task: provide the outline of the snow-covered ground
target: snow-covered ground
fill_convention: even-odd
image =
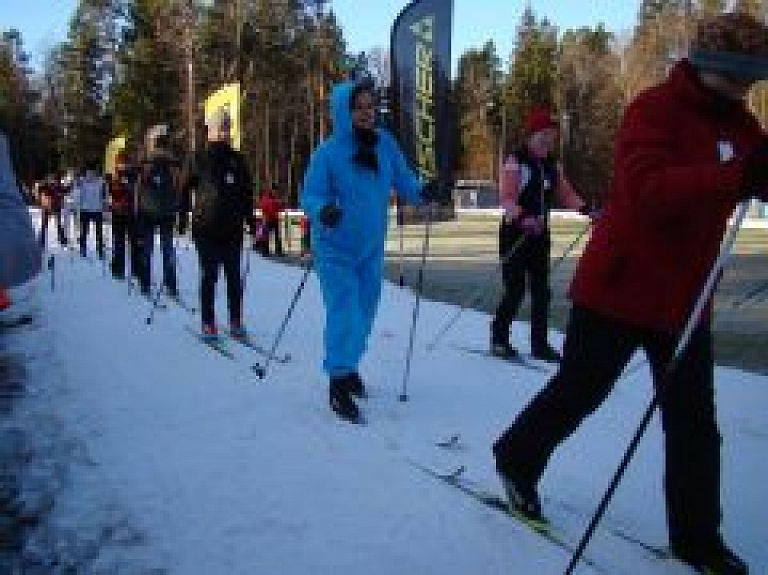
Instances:
[[[358,427],[338,421],[327,408],[327,383],[321,371],[323,309],[316,278],[311,274],[280,347],[293,361],[270,364],[265,380],[258,379],[248,366],[264,358],[236,346],[237,362],[223,357],[196,341],[183,326],[197,326],[199,319],[171,303],[146,325],[151,306],[124,282],[114,282],[98,260],[88,261],[53,247],[55,285],[47,270],[28,295],[42,307],[40,320],[3,338],[8,349],[24,357],[28,372],[27,392],[11,419],[29,435],[32,479],[57,483],[56,498],[47,520],[48,529],[29,543],[42,551],[55,548],[60,565],[76,565],[78,573],[259,574],[458,574],[563,573],[569,555],[507,518],[414,468],[412,459],[444,470],[465,464],[467,477],[498,490],[489,446],[545,381],[549,375],[457,349],[457,345],[486,346],[489,317],[468,309],[432,352],[425,346],[458,308],[435,302],[421,302],[407,402],[398,402],[415,294],[387,283],[362,372],[371,395],[362,405],[369,423]],[[766,456],[768,388],[764,377],[721,367],[717,372],[719,418],[723,440],[723,501],[725,538],[750,564],[753,573],[768,573],[768,460]],[[578,540],[650,398],[649,376],[645,364],[621,382],[605,405],[557,452],[542,482],[546,513],[573,539]],[[608,573],[689,574],[681,564],[654,558],[611,533],[614,526],[658,546],[666,543],[662,480],[662,439],[658,419],[653,422],[587,554]],[[269,261],[251,253],[244,315],[256,341],[270,345],[300,281],[303,270]],[[197,268],[195,252],[180,242],[178,252],[180,289],[185,300],[196,304]],[[455,449],[440,449],[434,443],[459,433]],[[219,319],[226,319],[223,279],[219,287]],[[527,325],[516,325],[515,341],[527,342]],[[577,573],[599,572],[583,564]]]

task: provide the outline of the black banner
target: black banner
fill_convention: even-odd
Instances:
[[[451,48],[453,0],[414,0],[401,11],[393,25],[391,36],[391,53],[393,73],[392,98],[393,126],[405,153],[412,165],[424,180],[437,179],[439,183],[440,204],[450,205],[453,182],[453,139],[455,135],[453,124],[455,116],[451,102]]]

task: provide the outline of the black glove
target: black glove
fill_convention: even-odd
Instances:
[[[342,216],[342,210],[336,204],[327,204],[319,211],[319,220],[326,228],[334,228],[338,226]]]
[[[593,222],[600,218],[601,212],[599,209],[594,209],[590,208],[588,204],[584,204],[578,211],[582,215],[586,216]]]
[[[755,197],[765,201],[768,200],[768,138],[764,137],[756,147],[747,155],[742,176],[742,188],[746,199]]]
[[[439,184],[437,180],[433,179],[428,181],[423,185],[420,193],[422,200],[426,203],[437,202],[439,195]]]

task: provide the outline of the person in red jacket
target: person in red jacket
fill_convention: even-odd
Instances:
[[[729,216],[738,203],[753,196],[768,197],[768,139],[746,107],[744,99],[752,83],[768,76],[768,29],[742,12],[713,16],[698,25],[689,58],[676,63],[663,83],[642,93],[628,106],[616,138],[614,176],[609,196],[576,271],[570,291],[573,306],[565,337],[564,356],[558,372],[493,445],[496,467],[512,506],[534,522],[543,520],[537,485],[553,452],[607,396],[637,348],[643,349],[649,361],[660,404],[665,441],[665,489],[670,549],[680,559],[701,572],[735,575],[748,574],[747,566],[724,542],[720,533],[720,437],[715,415],[713,350],[710,313],[702,318],[677,362],[670,364],[684,327],[716,259]]]
[[[108,199],[112,217],[113,247],[113,258],[111,264],[111,272],[116,279],[125,279],[126,243],[130,251],[130,275],[137,275],[141,266],[136,223],[136,197],[139,172],[137,167],[133,165],[126,151],[121,151],[116,155],[114,171],[108,181]]]
[[[525,143],[507,157],[502,168],[500,180],[500,198],[504,213],[499,231],[499,247],[504,287],[504,293],[491,324],[491,354],[508,359],[519,354],[509,343],[510,324],[517,314],[525,293],[526,281],[530,282],[531,308],[531,350],[533,357],[547,361],[559,361],[560,353],[549,344],[547,337],[550,295],[549,276],[551,241],[549,230],[549,211],[556,205],[590,214],[586,203],[576,192],[565,176],[562,167],[553,156],[558,136],[558,127],[549,108],[538,106],[529,110],[524,120],[526,136]]]
[[[280,214],[284,208],[282,203],[279,198],[275,195],[274,191],[267,187],[263,191],[259,203],[259,207],[261,212],[262,228],[259,240],[262,255],[266,257],[270,255],[270,235],[274,233],[275,241],[275,254],[282,257],[283,251],[280,229]]]

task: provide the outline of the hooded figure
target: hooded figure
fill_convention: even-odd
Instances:
[[[343,418],[352,421],[359,420],[359,411],[351,396],[365,393],[358,369],[375,316],[380,296],[390,194],[393,189],[411,203],[422,203],[422,185],[408,164],[391,134],[374,127],[375,108],[372,90],[367,84],[347,82],[335,87],[331,97],[333,132],[313,153],[302,190],[300,204],[310,220],[315,268],[321,287],[326,309],[324,368],[330,378],[330,407]]]
[[[16,184],[16,178],[11,165],[9,149],[5,134],[0,133],[0,290],[18,286],[32,279],[41,270],[41,248],[36,238],[27,207]]]

